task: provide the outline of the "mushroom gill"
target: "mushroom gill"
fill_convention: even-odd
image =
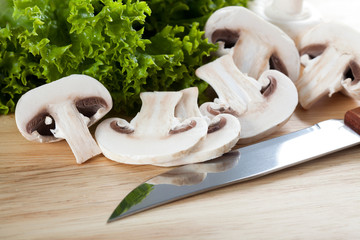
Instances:
[[[240,31],[236,31],[231,29],[224,28],[222,29],[218,29],[213,32],[211,36],[211,40],[213,43],[220,42],[224,42],[224,47],[226,48],[230,48],[234,47],[236,43],[240,36]]]
[[[51,129],[55,129],[55,122],[53,118],[49,113],[45,112],[41,112],[35,116],[27,123],[26,127],[26,131],[30,134],[36,131],[41,135],[44,136],[53,136]],[[52,120],[49,122],[46,120],[50,118]]]
[[[77,101],[76,102],[75,104],[78,111],[85,116],[89,118],[93,116],[100,108],[105,108],[108,106],[107,105],[106,101],[102,98],[98,97],[90,97],[82,99],[81,99]]]
[[[351,79],[351,83],[352,85],[357,84],[360,80],[360,65],[358,64],[353,60],[349,63],[348,67],[344,73],[344,79]]]

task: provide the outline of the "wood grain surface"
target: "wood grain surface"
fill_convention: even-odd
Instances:
[[[360,147],[355,147],[257,179],[216,190],[172,203],[140,213],[106,225],[107,219],[122,198],[139,184],[169,169],[151,166],[134,166],[115,163],[100,155],[82,165],[77,165],[73,155],[65,141],[48,144],[33,143],[25,140],[17,130],[13,114],[6,116],[0,116],[0,239],[360,239]],[[312,108],[306,111],[299,107],[286,125],[270,137],[278,136],[310,126],[320,121],[332,118],[342,118],[347,110],[360,106],[360,102],[355,101],[341,94],[336,94],[331,98],[324,98]],[[359,1],[337,1],[313,0],[314,5],[328,16],[338,17],[340,8],[345,20],[351,22],[347,13],[354,13],[354,7],[360,8]]]

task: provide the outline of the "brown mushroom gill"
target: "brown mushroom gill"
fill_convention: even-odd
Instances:
[[[225,126],[226,124],[226,118],[222,117],[221,117],[219,121],[216,121],[216,122],[209,125],[208,130],[208,134],[210,134],[219,130]]]
[[[307,55],[308,55],[310,59],[313,59],[320,55],[324,52],[327,47],[327,45],[325,44],[313,44],[305,47],[300,50],[300,56]]]
[[[119,133],[126,134],[130,134],[134,132],[134,129],[131,128],[127,126],[120,126],[117,121],[113,121],[110,123],[110,127],[115,131]]]
[[[195,127],[197,123],[196,122],[195,120],[191,120],[190,122],[184,125],[181,125],[174,128],[169,131],[169,134],[176,134],[184,132],[189,130]]]
[[[219,42],[224,42],[224,47],[226,48],[230,48],[234,47],[236,43],[240,36],[240,33],[241,32],[228,29],[219,29],[214,31],[211,37],[211,41],[214,43]]]
[[[344,73],[344,78],[346,79],[350,78],[351,80],[351,84],[357,84],[360,80],[360,65],[358,64],[353,60],[351,60],[345,72]]]
[[[281,72],[287,76],[289,76],[287,69],[283,61],[279,58],[277,53],[273,53],[270,58],[269,61],[269,68],[273,70],[277,70]]]
[[[269,97],[274,92],[275,92],[277,86],[277,82],[275,78],[271,76],[266,77],[269,79],[269,84],[261,89],[260,91],[263,96],[265,97]]]
[[[55,129],[55,122],[53,118],[49,113],[45,112],[41,112],[31,119],[26,126],[26,128],[27,132],[31,134],[32,132],[37,131],[40,135],[47,136],[51,136],[53,135],[51,131],[51,129]],[[46,119],[47,117],[51,119],[51,123],[49,124],[46,123]]]
[[[75,104],[78,111],[85,116],[89,118],[93,116],[100,108],[106,108],[107,106],[105,100],[99,97],[88,97],[90,98],[86,98],[78,100]]]
[[[234,116],[238,116],[237,112],[230,107],[226,107],[225,109],[225,107],[213,108],[209,105],[207,107],[207,111],[211,114],[216,116],[217,115],[221,114],[222,113],[226,114],[230,114]]]

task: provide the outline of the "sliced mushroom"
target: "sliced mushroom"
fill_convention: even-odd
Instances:
[[[24,137],[30,141],[47,142],[53,142],[65,139],[74,153],[77,163],[82,163],[92,157],[101,153],[101,151],[87,128],[97,121],[112,109],[112,100],[109,92],[100,82],[95,79],[85,75],[71,75],[44,85],[29,91],[20,98],[16,106],[15,115],[16,123],[19,130]]]
[[[314,8],[307,2],[302,0],[258,0],[249,2],[249,9],[253,11],[265,20],[279,27],[288,35],[294,40],[297,46],[300,36],[313,27],[322,22],[321,16],[318,11]]]
[[[207,122],[201,117],[191,117],[181,121],[175,117],[175,108],[182,96],[182,92],[145,92],[140,94],[141,99],[143,104],[139,113],[129,123],[123,119],[117,118],[106,119],[98,125],[95,134],[96,139],[104,155],[110,159],[119,162],[131,164],[158,164],[174,160],[187,155],[196,144],[200,142],[207,134]]]
[[[282,72],[294,81],[298,78],[299,72],[299,54],[293,40],[288,36],[279,28],[264,20],[246,8],[233,6],[223,8],[216,11],[212,14],[206,23],[205,30],[205,36],[213,43],[219,43],[218,55],[220,56],[232,52],[235,63],[240,70],[251,77],[258,79],[265,70],[274,69]],[[232,51],[234,47],[239,49]]]
[[[306,33],[302,38],[300,44],[301,63],[303,66],[301,77],[296,82],[299,94],[299,102],[303,108],[308,109],[317,101],[321,98],[326,95],[330,97],[336,92],[343,90],[353,97],[357,99],[358,92],[357,87],[360,76],[359,63],[360,65],[360,32],[340,23],[323,23],[318,25]]]
[[[157,165],[166,167],[201,162],[215,158],[231,150],[231,149],[237,142],[240,136],[240,124],[236,117],[229,114],[220,114],[211,120],[208,118],[208,129],[206,137],[198,144],[193,148],[189,154],[176,160],[159,164]],[[198,90],[195,86],[194,88],[189,88],[182,90],[183,96],[176,107],[175,116],[181,119],[185,119],[191,117],[202,117],[202,115],[197,104],[198,94]]]
[[[256,80],[242,73],[235,65],[230,55],[225,55],[201,67],[196,70],[196,75],[210,84],[217,94],[219,98],[216,102],[202,104],[200,109],[203,114],[212,117],[225,111],[230,112],[240,120],[241,130],[239,143],[249,143],[264,137],[270,134],[286,123],[296,108],[298,101],[297,91],[292,81],[286,76],[280,72],[275,70],[268,70],[263,73],[258,80]]]

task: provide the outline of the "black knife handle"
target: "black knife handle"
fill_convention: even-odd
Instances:
[[[346,125],[352,129],[354,131],[359,134],[360,134],[360,107],[357,107],[357,108],[350,110],[345,113],[344,121],[345,125]]]

